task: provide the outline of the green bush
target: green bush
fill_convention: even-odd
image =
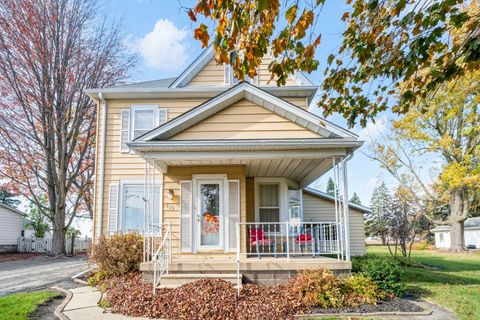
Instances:
[[[344,279],[340,279],[330,272],[324,269],[318,269],[314,270],[307,270],[303,271],[295,278],[290,281],[287,287],[293,295],[296,295],[301,303],[308,308],[312,307],[325,308],[354,307],[365,304],[375,304],[386,296],[386,292],[380,289],[378,285],[371,279],[363,275],[357,275]]]
[[[87,282],[89,286],[95,286],[101,281],[107,278],[108,278],[108,274],[104,271],[99,271],[95,273],[92,276],[88,278]]]
[[[100,271],[109,276],[112,275],[122,275],[134,271],[138,271],[143,255],[143,239],[139,233],[129,233],[127,234],[122,234],[114,235],[108,238],[102,237],[99,242],[92,247],[91,256],[92,260],[96,263]]]
[[[344,304],[345,306],[354,307],[365,304],[375,304],[386,296],[385,292],[379,288],[373,280],[362,275],[357,275],[350,277],[343,280],[343,284]]]
[[[360,270],[360,274],[373,280],[378,287],[388,293],[400,297],[405,293],[405,284],[403,278],[403,272],[400,263],[396,260],[392,258],[369,258],[362,262],[358,267]]]
[[[317,269],[315,270],[304,270],[289,282],[289,287],[292,292],[297,295],[301,302],[307,307],[334,308],[343,306],[343,296],[341,290],[341,283],[338,278],[329,271],[322,269]]]

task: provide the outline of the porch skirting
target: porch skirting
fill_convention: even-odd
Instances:
[[[274,285],[286,283],[290,278],[295,276],[300,270],[324,268],[330,270],[335,274],[342,277],[350,274],[351,270],[351,262],[337,259],[324,257],[308,258],[291,258],[288,262],[286,258],[274,258],[266,257],[261,259],[249,258],[242,259],[240,263],[240,273],[243,278],[243,282],[252,282],[265,285]],[[236,260],[232,259],[195,259],[193,260],[174,260],[169,266],[169,275],[164,276],[165,283],[168,283],[167,287],[174,283],[178,285],[203,278],[219,278],[228,281],[233,280],[237,270]],[[141,264],[142,277],[144,281],[151,283],[153,274],[153,264],[150,262]],[[172,282],[172,278],[175,278],[175,282]],[[159,285],[162,286],[162,280]]]

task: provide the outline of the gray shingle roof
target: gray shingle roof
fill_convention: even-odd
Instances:
[[[173,78],[168,78],[156,80],[140,82],[136,83],[121,85],[122,86],[110,87],[113,88],[126,88],[124,89],[133,88],[146,88],[144,89],[153,88],[168,88],[173,82],[176,78],[177,77],[171,77]]]

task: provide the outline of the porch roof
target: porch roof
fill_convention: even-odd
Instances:
[[[361,141],[342,139],[322,139],[285,139],[226,140],[220,141],[216,140],[204,141],[195,140],[189,141],[157,141],[153,144],[148,142],[136,142],[129,145],[131,149],[147,160],[155,160],[155,165],[162,173],[168,173],[168,166],[220,166],[245,165],[247,177],[286,177],[298,183],[302,188],[315,180],[333,167],[333,157],[337,160],[350,154],[361,145]]]

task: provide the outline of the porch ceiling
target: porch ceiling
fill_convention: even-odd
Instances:
[[[297,182],[302,187],[306,186],[322,175],[332,167],[332,158],[300,159],[285,158],[283,159],[237,159],[213,160],[177,160],[159,161],[158,164],[163,164],[167,166],[229,166],[244,165],[246,170],[246,177],[285,177]]]

